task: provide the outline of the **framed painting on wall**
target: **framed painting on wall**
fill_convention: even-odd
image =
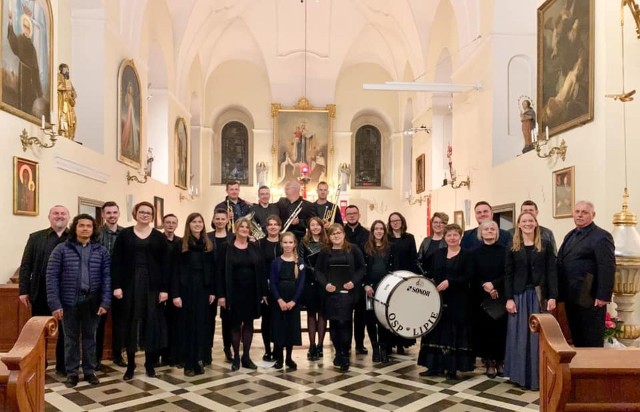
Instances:
[[[176,121],[174,135],[175,133],[174,177],[174,185],[183,189],[187,189],[188,184],[189,148],[189,143],[186,123],[184,118],[178,117]]]
[[[552,188],[553,194],[553,218],[565,218],[572,217],[575,201],[575,166],[567,167],[553,172]]]
[[[453,218],[453,223],[459,225],[462,229],[464,232],[465,228],[464,213],[461,209],[460,211],[454,211]]]
[[[425,191],[425,154],[422,154],[416,158],[416,194],[419,194]]]
[[[141,165],[141,146],[142,142],[141,135],[142,128],[141,119],[142,108],[141,103],[141,92],[139,76],[132,59],[127,59],[122,62],[119,69],[118,78],[117,142],[117,160],[135,168],[139,169]]]
[[[39,166],[37,162],[13,156],[13,214],[18,215],[38,216],[39,212]]]
[[[323,108],[313,108],[306,98],[301,98],[293,108],[284,108],[279,104],[272,104],[272,113],[274,124],[274,163],[278,168],[273,174],[275,180],[274,186],[282,189],[287,181],[294,180],[301,176],[306,168],[309,181],[306,186],[306,190],[315,190],[318,181],[330,181],[331,167],[331,156],[333,152],[332,133],[332,123],[335,116],[335,105],[331,104]]]
[[[538,9],[538,86],[537,90],[538,122],[541,131],[549,127],[549,137],[594,120],[594,0],[547,0]]]
[[[154,196],[154,203],[153,201],[155,215],[154,218],[154,225],[156,229],[163,229],[164,204],[164,199],[158,196]]]
[[[43,120],[48,124],[52,122],[51,116],[53,92],[52,82],[53,48],[52,44],[53,22],[50,0],[1,0],[1,18],[2,36],[0,36],[0,86],[0,108],[40,126]]]

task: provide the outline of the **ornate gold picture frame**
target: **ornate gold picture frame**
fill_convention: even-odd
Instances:
[[[417,157],[415,162],[416,166],[416,194],[424,193],[425,189],[425,154],[421,154],[421,155]]]
[[[117,123],[117,160],[123,163],[138,169],[141,167],[142,142],[142,120],[141,89],[139,76],[132,59],[127,59],[122,62],[119,69],[118,78],[118,100]]]
[[[176,121],[174,133],[175,137],[174,156],[174,185],[183,189],[188,189],[189,177],[189,155],[190,145],[186,122],[184,118],[178,117]]]
[[[39,213],[39,165],[37,162],[13,156],[13,214],[20,215],[37,216]]]
[[[573,166],[562,169],[553,172],[552,188],[553,194],[553,218],[567,218],[572,217],[572,215],[575,203],[575,167]]]

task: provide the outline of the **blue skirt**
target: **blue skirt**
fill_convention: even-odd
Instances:
[[[504,368],[504,373],[512,382],[529,389],[535,390],[539,390],[539,335],[531,333],[529,329],[529,316],[534,313],[540,313],[540,306],[537,295],[534,288],[528,288],[523,293],[515,295],[514,299],[518,313],[508,315],[506,350]]]

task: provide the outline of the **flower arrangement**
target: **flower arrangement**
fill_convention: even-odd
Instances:
[[[617,317],[612,317],[610,313],[606,311],[605,322],[605,326],[604,337],[605,341],[612,344],[614,340],[617,336],[622,334],[622,327],[623,321]]]

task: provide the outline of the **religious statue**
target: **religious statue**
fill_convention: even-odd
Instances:
[[[258,186],[263,186],[267,184],[267,177],[268,167],[265,162],[262,161],[257,163],[256,168],[257,175],[258,179]]]
[[[69,68],[67,64],[63,63],[59,65],[59,72],[57,76],[58,104],[58,117],[59,131],[60,135],[64,136],[72,140],[76,139],[75,138],[77,120],[75,110],[77,94],[70,80]]]
[[[339,165],[339,175],[340,187],[341,191],[346,193],[350,178],[351,173],[351,169],[349,164],[345,163],[343,163]]]
[[[149,147],[147,152],[147,156],[145,170],[145,175],[149,176],[150,178],[152,175],[152,166],[154,159],[153,152],[153,148]]]
[[[536,114],[531,105],[531,101],[527,99],[523,99],[521,103],[522,111],[520,112],[521,126],[522,131],[524,139],[524,148],[522,149],[522,153],[525,153],[533,149],[533,132],[535,128],[536,122]]]

